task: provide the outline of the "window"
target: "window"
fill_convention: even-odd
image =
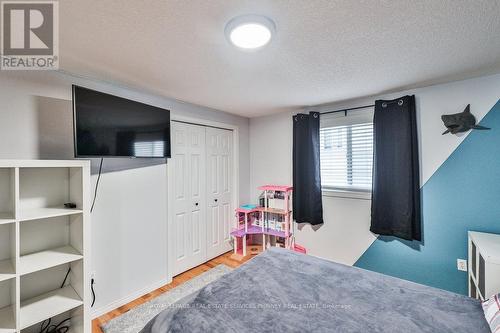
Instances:
[[[320,139],[320,151],[322,187],[326,189],[349,191],[371,191],[372,183],[373,143],[373,112],[366,112],[362,114],[343,116],[335,115],[328,117],[323,116],[321,120]]]

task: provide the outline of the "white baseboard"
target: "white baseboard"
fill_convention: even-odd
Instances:
[[[91,316],[92,320],[105,314],[118,308],[159,288],[163,286],[172,282],[172,278],[168,278],[157,282],[147,287],[137,291],[129,295],[111,303],[105,306],[91,310]]]

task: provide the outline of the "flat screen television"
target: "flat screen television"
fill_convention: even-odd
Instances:
[[[75,145],[75,157],[119,157],[142,158],[167,158],[171,157],[170,142],[170,112],[171,111],[111,95],[74,85],[73,86],[74,145]]]

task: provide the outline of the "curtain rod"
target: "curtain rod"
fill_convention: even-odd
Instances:
[[[346,116],[347,114],[347,112],[350,111],[367,108],[375,107],[375,105],[373,103],[372,105],[368,105],[350,108],[336,110],[330,111],[320,112],[320,115],[336,113],[344,112]],[[385,108],[388,104],[397,103],[401,106],[403,104],[403,100],[401,99],[397,100],[395,100],[383,103],[382,106],[383,107]]]
[[[367,108],[373,107],[376,105],[364,105],[366,106],[362,106],[350,108],[337,110],[332,111],[320,112],[320,115],[336,113],[344,112],[346,115],[348,111],[350,111]]]

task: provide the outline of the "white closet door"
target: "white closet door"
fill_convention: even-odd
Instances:
[[[206,147],[205,143],[206,137],[206,127],[172,122],[172,155],[169,181],[173,183],[173,216],[172,220],[173,244],[173,272],[174,276],[200,264],[207,260],[206,243],[207,238],[206,219]]]
[[[233,131],[212,128],[206,128],[207,157],[207,205],[208,209],[207,216],[207,253],[208,259],[215,257],[232,249],[230,233],[233,216],[232,192],[233,184],[232,169],[233,171]]]

